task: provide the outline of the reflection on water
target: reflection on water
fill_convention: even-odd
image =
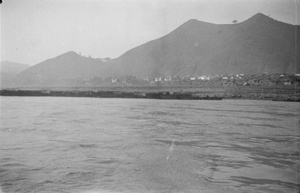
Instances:
[[[299,103],[237,100],[211,101],[193,101],[126,99],[61,98],[18,97],[1,97],[0,156],[0,184],[3,192],[125,192],[200,192],[207,193],[242,192],[281,193],[298,192],[300,187],[299,176],[300,153],[299,149],[300,135],[300,107]]]

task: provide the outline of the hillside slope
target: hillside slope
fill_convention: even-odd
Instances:
[[[15,80],[15,85],[40,85],[38,86],[47,85],[63,85],[68,84],[72,81],[79,79],[87,79],[98,76],[105,76],[109,70],[107,63],[100,59],[96,59],[79,55],[72,51],[66,53],[51,59],[49,59],[34,66],[26,70],[18,75]]]
[[[12,79],[13,80],[16,75],[30,67],[28,64],[23,64],[7,61],[1,61],[0,68],[0,85],[1,87],[5,87],[11,84]]]
[[[190,20],[179,27],[172,32],[161,38],[154,40],[132,49],[113,61],[119,69],[119,74],[133,74],[143,76],[193,75],[210,74],[243,73],[248,74],[266,72],[300,72],[299,62],[300,56],[300,49],[296,50],[296,45],[300,45],[300,32],[300,26],[295,26],[277,21],[260,13],[241,23],[221,25],[207,23],[195,20]]]

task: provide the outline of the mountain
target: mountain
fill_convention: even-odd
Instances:
[[[69,52],[45,61],[31,67],[19,74],[15,79],[15,85],[67,85],[71,80],[82,79],[90,79],[94,77],[99,77],[104,78],[109,77],[134,76],[141,77],[176,76],[219,74],[253,74],[266,72],[273,73],[300,73],[300,49],[296,47],[300,44],[300,26],[296,26],[278,21],[259,13],[243,22],[234,24],[214,24],[200,21],[193,19],[186,22],[170,33],[158,39],[147,42],[128,51],[116,59],[104,58],[106,59],[97,59],[79,55],[74,52]]]
[[[6,61],[1,61],[0,72],[11,74],[14,74],[15,75],[25,70],[30,67],[28,64],[23,64],[17,63]]]
[[[0,82],[1,87],[5,86],[10,84],[13,79],[16,75],[30,67],[28,64],[23,64],[6,61],[1,61],[0,68],[0,75],[1,79]]]
[[[148,76],[189,75],[220,74],[232,74],[239,73],[250,74],[266,72],[285,72],[292,73],[300,71],[299,61],[300,57],[300,49],[296,49],[296,45],[300,45],[300,30],[300,26],[296,26],[277,21],[260,13],[258,13],[249,19],[243,22],[235,24],[215,24],[203,22],[193,19],[185,23],[170,33],[158,39],[143,44],[128,51],[118,58],[112,61],[119,71],[116,75],[132,74],[144,77]]]
[[[68,84],[72,81],[79,79],[89,79],[96,76],[106,76],[110,70],[108,64],[101,59],[97,59],[89,57],[85,57],[78,54],[72,51],[70,51],[54,58],[44,61],[24,71],[17,76],[14,81],[16,85],[28,86],[32,85],[39,86],[56,85],[56,86]]]

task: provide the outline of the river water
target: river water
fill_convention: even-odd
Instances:
[[[241,193],[281,193],[298,192],[300,187],[300,153],[299,149],[300,135],[300,103],[245,100],[200,101],[133,99],[68,98],[59,97],[1,97],[0,154],[0,177],[1,193],[20,192],[73,192],[77,193],[116,192],[147,192],[228,193],[236,192]]]

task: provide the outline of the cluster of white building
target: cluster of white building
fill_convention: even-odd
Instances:
[[[168,82],[172,82],[191,81],[205,81],[217,78],[223,80],[229,80],[227,81],[234,80],[239,80],[244,79],[248,77],[243,74],[237,74],[221,75],[215,74],[217,75],[211,75],[191,76],[190,75],[184,76],[170,76],[162,77],[164,76],[152,77],[142,78],[134,77],[134,78],[130,80],[126,80],[126,78],[121,80],[116,78],[111,78],[111,83],[115,83],[120,82],[123,84],[132,84],[134,80],[140,81],[144,81],[144,83],[148,83],[153,84],[163,82],[167,83]],[[283,77],[286,75],[284,74],[274,74],[270,77],[277,76]],[[253,75],[250,77],[254,78],[257,76],[262,76],[260,75]],[[300,76],[300,74],[295,74],[295,76]]]

